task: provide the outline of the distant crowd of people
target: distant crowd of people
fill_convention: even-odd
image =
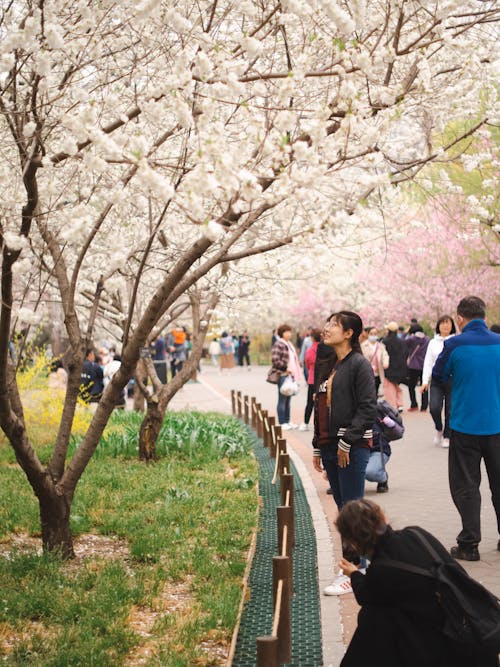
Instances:
[[[245,329],[242,334],[238,335],[224,331],[220,337],[214,337],[208,347],[208,353],[214,366],[220,368],[221,371],[233,368],[237,365],[242,366],[246,365],[247,369],[251,370],[250,355],[251,338]]]

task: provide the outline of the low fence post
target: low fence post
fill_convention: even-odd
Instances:
[[[276,508],[277,512],[278,532],[278,542],[280,553],[280,555],[289,557],[289,590],[291,596],[293,593],[293,557],[294,535],[294,513],[292,508],[288,506],[280,506]]]
[[[232,389],[231,392],[231,398],[232,414],[235,415],[236,413],[236,394],[234,389]]]
[[[261,405],[260,403],[256,403],[257,415],[257,434],[258,438],[262,439],[263,435],[263,421],[261,409]]]
[[[279,556],[273,558],[273,597],[276,610],[277,595],[279,586],[278,585],[279,580],[283,581],[281,593],[281,605],[280,612],[277,620],[277,628],[273,627],[273,635],[277,635],[278,641],[278,659],[279,663],[289,663],[291,660],[291,635],[290,612],[290,590],[288,578],[289,572],[289,561],[288,557]]]
[[[268,417],[269,428],[270,430],[269,441],[270,457],[274,460],[276,457],[276,448],[277,450],[276,441],[276,424],[275,426],[276,418],[273,416]]]
[[[280,480],[281,504],[285,505],[289,504],[293,512],[294,506],[294,493],[293,474],[289,473],[285,473],[281,475]],[[289,503],[286,502],[287,496],[287,492],[289,492]]]
[[[249,425],[250,421],[249,414],[250,404],[249,406],[250,400],[249,396],[245,396],[244,399],[244,420],[245,424]]]
[[[262,410],[262,423],[263,433],[262,437],[264,446],[267,448],[269,447],[269,434],[268,415],[268,411],[266,410]]]
[[[257,429],[257,405],[256,398],[252,396],[251,401],[251,426],[254,431],[258,430]]]
[[[242,392],[238,390],[236,394],[237,398],[237,415],[240,420],[242,417]]]
[[[280,477],[280,485],[281,483],[281,478],[285,471],[289,471],[290,469],[290,456],[287,452],[279,454],[279,458],[278,469]]]
[[[278,656],[278,638],[271,636],[261,636],[257,638],[257,667],[279,667]]]

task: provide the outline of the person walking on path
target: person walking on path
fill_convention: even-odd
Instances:
[[[225,369],[229,369],[234,368],[235,364],[234,357],[234,350],[233,339],[231,335],[224,331],[219,341],[220,348],[220,352],[219,359],[221,372]]]
[[[401,412],[403,409],[403,397],[400,383],[406,381],[407,375],[406,355],[405,344],[398,336],[398,325],[396,321],[392,321],[387,324],[387,335],[382,341],[386,348],[389,358],[389,364],[385,371],[383,382],[384,392],[384,396],[388,403]]]
[[[436,432],[433,443],[435,446],[449,447],[450,428],[449,424],[451,393],[451,380],[447,381],[444,385],[436,380],[430,382],[434,365],[444,346],[444,341],[455,334],[456,330],[454,320],[448,315],[442,315],[436,323],[436,332],[434,338],[430,340],[426,351],[423,368],[421,392],[429,391],[429,403],[430,413],[435,425]],[[442,415],[444,404],[444,430]]]
[[[389,356],[383,342],[379,340],[377,329],[374,327],[370,327],[367,332],[367,338],[361,344],[361,348],[364,355],[368,360],[372,367],[375,379],[375,384],[377,395],[379,390],[380,385],[383,381],[385,373],[385,369],[389,366]]]
[[[251,341],[249,336],[246,330],[238,337],[238,346],[237,350],[238,354],[238,362],[239,366],[243,366],[245,361],[247,367],[250,371],[250,361],[249,350]]]
[[[298,427],[298,425],[290,421],[290,416],[291,396],[283,394],[280,390],[284,383],[287,376],[291,376],[294,381],[298,382],[300,378],[300,366],[296,349],[291,341],[292,333],[292,327],[288,324],[284,323],[279,326],[277,330],[277,338],[272,348],[272,368],[278,371],[280,375],[277,386],[278,388],[278,399],[277,408],[278,422],[284,430],[293,429]]]
[[[208,353],[211,358],[213,366],[217,368],[219,365],[219,357],[221,350],[217,337],[214,337],[210,343],[208,347]]]
[[[362,354],[359,342],[362,326],[361,318],[355,312],[341,311],[330,316],[324,328],[323,341],[336,352],[317,366],[315,425],[313,441],[313,466],[319,472],[326,471],[335,503],[339,509],[349,500],[364,497],[365,473],[370,456],[373,433],[372,428],[376,418],[376,398],[373,372],[369,362]],[[339,595],[352,591],[348,578],[341,574],[332,584],[324,589],[324,595]]]
[[[410,406],[409,411],[418,411],[418,405],[416,397],[416,387],[418,382],[422,382],[422,373],[426,351],[429,343],[429,337],[425,334],[420,324],[413,324],[409,330],[409,334],[404,342],[406,347],[408,375],[408,386],[410,398]],[[425,412],[428,406],[428,391],[421,392],[421,404],[420,411]]]
[[[486,307],[484,301],[477,296],[467,296],[460,301],[457,308],[457,321],[461,334],[445,341],[443,349],[434,366],[432,379],[443,384],[451,378],[452,383],[450,420],[449,477],[451,496],[462,520],[462,528],[457,537],[457,546],[451,547],[451,554],[458,559],[476,561],[480,559],[478,545],[481,540],[480,513],[481,503],[480,486],[481,474],[480,463],[484,459],[497,521],[497,527],[500,535],[500,335],[490,331],[485,323]],[[500,551],[500,539],[496,546]]]
[[[419,534],[426,540],[444,562],[452,562],[452,558],[441,543],[430,533],[417,526],[393,531],[380,507],[375,503],[366,499],[348,502],[342,509],[335,523],[343,542],[350,544],[352,548],[368,557],[370,562],[365,575],[353,564],[342,558],[339,566],[345,574],[350,576],[356,600],[361,607],[358,617],[358,624],[340,667],[452,667],[498,667],[498,658],[495,651],[481,647],[473,648],[447,637],[444,633],[444,613],[436,592],[435,579],[404,569],[390,566],[383,561],[396,561],[408,566],[430,571],[435,565],[433,558],[419,538]]]
[[[304,420],[298,429],[301,431],[305,431],[309,430],[309,423],[314,407],[314,399],[313,401],[315,380],[314,369],[317,357],[318,346],[321,341],[321,331],[318,329],[312,329],[310,336],[312,340],[312,345],[306,350],[303,363],[304,365],[304,376],[307,378],[308,388],[307,400],[304,413]],[[304,340],[303,347],[305,342]]]

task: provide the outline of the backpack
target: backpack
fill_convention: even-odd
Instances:
[[[377,420],[385,438],[389,441],[397,440],[402,438],[405,430],[402,418],[399,412],[395,409],[386,401],[382,399],[377,402]]]
[[[407,571],[434,579],[436,583],[436,595],[444,613],[443,634],[454,642],[464,645],[464,649],[488,649],[496,653],[500,652],[500,606],[497,597],[471,577],[455,560],[445,561],[441,558],[426,538],[418,529],[408,528],[417,537],[434,560],[432,568],[428,570],[399,561],[381,558],[376,563]]]

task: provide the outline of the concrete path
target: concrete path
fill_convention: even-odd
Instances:
[[[403,416],[406,427],[405,438],[392,444],[393,453],[388,464],[390,492],[376,495],[376,484],[367,482],[365,495],[379,503],[386,513],[392,526],[397,529],[410,525],[419,525],[430,531],[448,547],[454,545],[461,521],[449,494],[447,474],[447,450],[433,446],[434,425],[429,413],[405,412]],[[232,388],[254,397],[272,414],[276,414],[277,388],[265,381],[268,367],[237,368],[221,372],[208,364],[203,366],[198,383],[189,383],[179,392],[171,404],[171,409],[188,409],[231,413],[230,393]],[[333,526],[336,511],[332,496],[326,494],[327,483],[312,467],[311,432],[299,432],[295,430],[284,432],[295,465],[301,477],[309,502],[317,536],[319,585],[321,589],[332,581],[340,555],[340,546],[338,536]],[[340,597],[328,597],[321,595],[321,607],[324,667],[338,667],[346,646],[355,627],[358,608],[352,594]],[[477,579],[500,597],[500,553],[497,549],[498,534],[486,474],[483,470],[482,498],[483,502],[481,517],[483,538],[480,545],[481,561],[474,563],[462,563],[473,577]],[[303,386],[300,394],[292,399],[292,421],[302,423],[307,389]]]

